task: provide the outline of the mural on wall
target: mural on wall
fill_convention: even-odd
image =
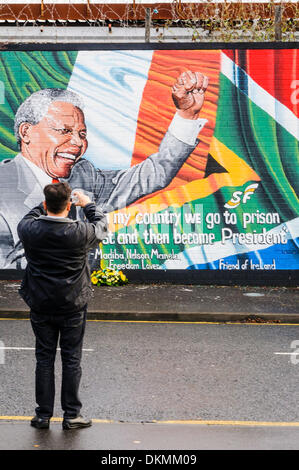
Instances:
[[[296,49],[258,50],[193,50],[33,51],[0,51],[0,188],[0,269],[23,269],[26,263],[16,230],[19,219],[43,200],[43,186],[58,179],[67,180],[73,188],[83,188],[109,215],[109,236],[90,256],[91,265],[121,269],[177,269],[258,270],[299,269],[299,190],[298,144],[299,68]],[[73,206],[70,217],[81,217],[81,211]]]

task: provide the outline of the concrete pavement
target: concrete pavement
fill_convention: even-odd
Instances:
[[[167,284],[136,284],[130,283],[124,286],[116,287],[103,286],[94,288],[93,297],[89,304],[88,319],[147,321],[199,321],[222,322],[233,321],[299,323],[299,287],[226,286],[181,285]],[[0,318],[26,318],[29,314],[29,309],[17,292],[21,281],[11,280],[0,280]]]
[[[127,423],[118,421],[94,420],[94,425],[86,430],[64,433],[61,428],[61,423],[58,419],[54,420],[49,431],[43,432],[30,427],[28,422],[31,416],[1,416],[0,422],[2,439],[0,449],[4,450],[93,450],[97,452],[103,449],[120,449],[139,450],[150,449],[251,450],[298,450],[299,422],[222,421],[149,422]],[[213,286],[158,284],[130,284],[120,287],[105,287],[95,288],[93,297],[89,305],[88,319],[145,321],[246,322],[256,322],[299,323],[299,289],[294,287],[265,287]],[[3,279],[0,283],[0,318],[28,318],[29,310],[18,294],[19,281]],[[98,461],[102,454],[96,453]]]
[[[92,427],[86,429],[63,431],[59,419],[53,419],[49,430],[38,430],[29,426],[29,419],[16,421],[1,420],[0,424],[3,437],[0,442],[0,450],[22,451],[35,450],[50,451],[68,451],[68,464],[71,457],[77,458],[76,453],[70,457],[69,451],[76,451],[80,450],[97,451],[97,464],[112,451],[124,450],[137,451],[130,455],[137,456],[139,450],[189,450],[200,449],[200,451],[211,450],[298,450],[299,427],[289,423],[264,423],[260,424],[248,422],[215,424],[211,423],[138,423],[100,422],[94,419]],[[148,452],[146,464],[156,463],[154,457],[162,454],[152,452]],[[204,455],[199,452],[197,461],[202,463]],[[139,465],[137,457],[133,466]],[[187,452],[185,462],[192,464],[187,458]],[[85,455],[86,463],[90,455]],[[121,454],[111,453],[111,455],[125,455]],[[140,458],[146,457],[141,453]],[[30,458],[35,456],[30,453]],[[102,450],[107,452],[101,454]]]

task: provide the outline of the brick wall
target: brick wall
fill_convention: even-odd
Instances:
[[[20,272],[27,266],[18,239],[16,227],[19,220],[33,206],[43,199],[42,188],[53,176],[70,178],[70,184],[88,192],[97,204],[103,206],[109,215],[109,237],[89,256],[92,268],[106,267],[125,270],[131,279],[160,280],[229,283],[277,281],[287,284],[294,281],[299,266],[298,169],[298,111],[299,93],[297,47],[264,44],[258,45],[220,45],[199,46],[187,44],[178,46],[147,47],[127,45],[106,47],[94,46],[25,46],[0,52],[0,120],[1,124],[0,205],[0,265],[2,278],[9,272]],[[179,86],[184,87],[181,74],[186,71],[199,72],[209,79],[204,102],[198,116],[200,120],[196,125],[184,115],[178,117],[171,89],[180,76]],[[37,95],[37,107],[17,114],[20,105],[36,91],[55,88],[68,91],[60,100],[65,104],[55,122],[51,122],[52,110],[48,95]],[[87,136],[75,127],[73,113],[75,105],[87,130]],[[192,110],[198,94],[187,82],[187,95]],[[16,131],[19,136],[19,147],[14,132],[15,115],[20,116]],[[72,101],[74,96],[85,105]],[[38,169],[28,163],[28,159],[35,163]]]

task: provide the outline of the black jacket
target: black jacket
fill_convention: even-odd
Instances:
[[[25,274],[19,292],[23,299],[32,310],[39,313],[64,314],[73,313],[84,308],[89,300],[91,292],[90,270],[88,263],[88,251],[107,236],[107,223],[105,215],[93,203],[89,203],[83,210],[87,220],[83,221],[66,218],[51,218],[45,215],[42,205],[33,208],[20,222],[17,228],[19,237],[24,247],[27,264]]]

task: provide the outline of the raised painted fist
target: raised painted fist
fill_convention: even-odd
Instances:
[[[181,74],[172,88],[172,97],[177,110],[181,117],[188,119],[197,119],[203,104],[206,90],[208,85],[209,78],[200,72],[185,71]]]

